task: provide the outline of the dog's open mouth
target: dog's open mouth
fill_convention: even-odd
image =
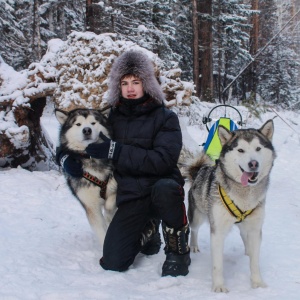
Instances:
[[[258,178],[258,172],[248,172],[244,171],[240,166],[241,171],[243,172],[241,178],[241,183],[243,186],[247,186],[249,184],[255,184],[257,182]]]

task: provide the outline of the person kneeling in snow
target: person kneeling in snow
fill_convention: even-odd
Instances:
[[[116,201],[118,208],[109,226],[105,239],[103,249],[103,256],[100,260],[100,264],[105,270],[125,271],[133,262],[139,251],[148,255],[158,253],[161,244],[159,230],[160,220],[162,220],[162,228],[165,244],[166,259],[162,268],[162,276],[172,276],[187,275],[189,266],[191,262],[188,243],[189,229],[184,202],[184,180],[177,166],[178,160],[182,146],[182,135],[177,115],[163,105],[164,95],[155,75],[152,62],[141,52],[131,50],[124,53],[114,62],[109,77],[109,102],[112,106],[109,117],[109,121],[112,126],[113,139],[111,140],[100,133],[100,137],[107,143],[95,144],[90,144],[86,149],[87,154],[95,158],[106,158],[114,160],[114,176],[118,184]],[[80,164],[68,169],[81,168]],[[77,163],[73,160],[69,160],[73,164]]]

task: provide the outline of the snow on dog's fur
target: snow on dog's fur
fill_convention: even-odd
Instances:
[[[266,286],[261,276],[259,265],[259,255],[262,236],[262,225],[264,220],[265,202],[269,181],[269,177],[276,155],[272,143],[274,128],[273,121],[269,120],[259,129],[241,129],[231,132],[221,125],[218,129],[218,135],[221,141],[222,149],[219,159],[214,164],[205,153],[191,166],[189,172],[193,182],[189,191],[189,208],[188,213],[191,229],[191,238],[190,243],[191,251],[198,252],[197,236],[199,227],[207,216],[210,224],[211,239],[212,273],[212,290],[216,292],[229,292],[224,283],[223,272],[223,250],[225,237],[235,223],[239,227],[241,236],[245,247],[245,252],[250,258],[251,282],[253,288]],[[219,186],[223,189],[232,202],[243,212],[254,210],[244,220],[238,223],[236,217],[231,214],[222,201]]]
[[[107,124],[107,120],[98,110],[80,109],[76,109],[69,112],[65,112],[61,110],[55,109],[55,115],[61,125],[59,137],[60,141],[60,147],[63,152],[71,155],[77,159],[82,161],[83,171],[89,173],[101,181],[108,180],[105,196],[103,199],[100,195],[100,187],[89,181],[83,177],[73,177],[66,173],[63,173],[66,177],[68,185],[72,192],[80,202],[85,210],[89,222],[97,236],[100,243],[103,244],[108,224],[111,220],[116,209],[116,189],[117,185],[112,175],[113,169],[111,162],[106,159],[96,159],[88,157],[85,152],[85,148],[91,143],[97,142],[99,143],[104,142],[98,137],[101,130],[105,136],[110,136],[110,130]]]

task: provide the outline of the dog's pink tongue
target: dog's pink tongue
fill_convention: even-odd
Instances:
[[[251,172],[246,172],[244,171],[241,177],[241,183],[243,186],[247,186],[248,184],[248,179],[252,177],[253,175],[253,173]]]

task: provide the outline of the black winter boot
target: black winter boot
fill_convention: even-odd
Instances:
[[[168,275],[176,277],[177,276],[183,276],[187,275],[189,271],[188,268],[191,262],[190,255],[190,250],[188,244],[188,238],[190,230],[188,224],[177,230],[168,227],[163,222],[163,233],[166,245],[165,247],[166,259],[163,265],[162,270],[162,276],[168,276]]]
[[[141,241],[141,245],[142,247],[140,252],[146,255],[153,255],[158,253],[160,249],[162,242],[161,244],[161,239],[159,231],[160,220],[156,219],[151,219],[146,225],[142,233]]]

